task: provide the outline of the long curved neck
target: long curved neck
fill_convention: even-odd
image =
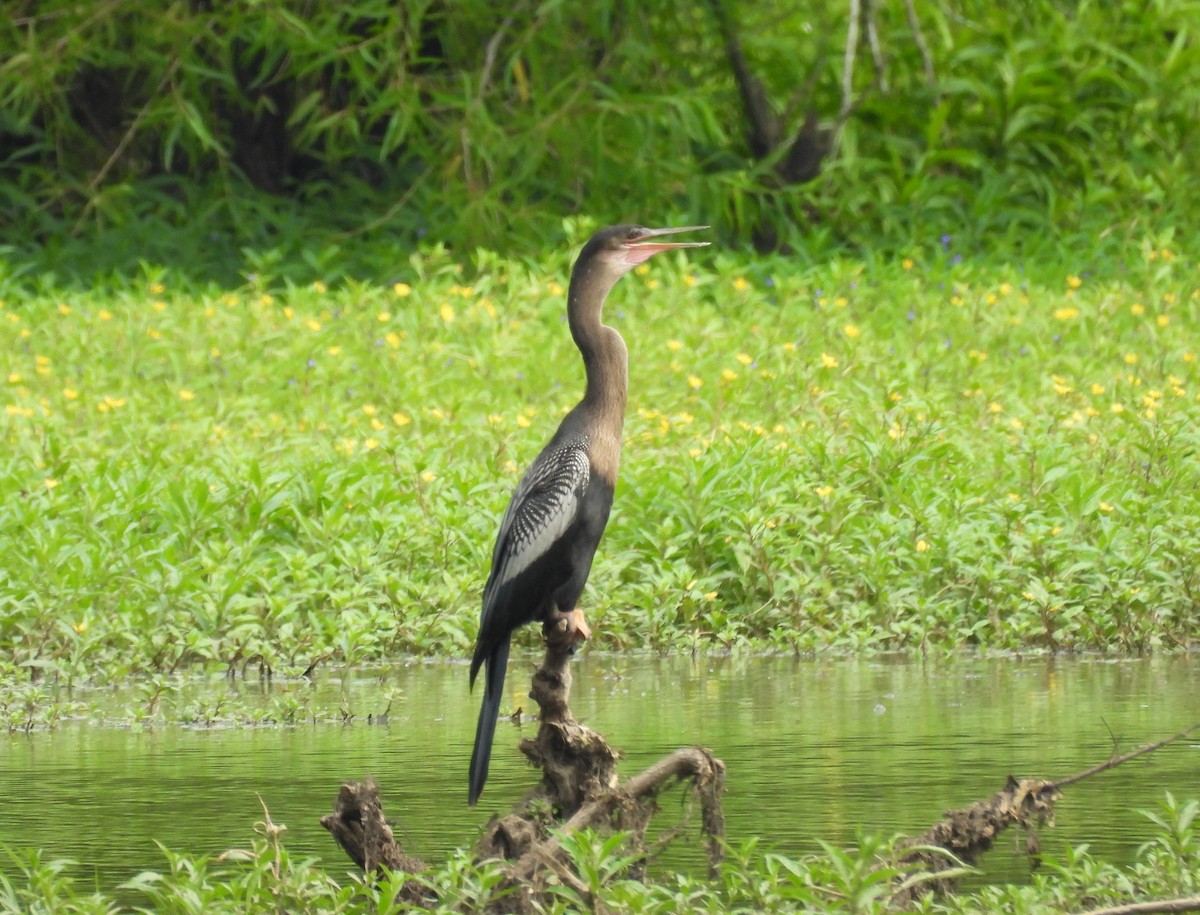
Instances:
[[[602,310],[607,295],[622,274],[595,262],[577,263],[572,275],[568,297],[568,320],[573,339],[580,351],[586,370],[586,388],[582,406],[596,414],[595,421],[603,424],[608,432],[618,435],[623,422],[627,397],[628,355],[624,341],[616,330],[602,323]]]

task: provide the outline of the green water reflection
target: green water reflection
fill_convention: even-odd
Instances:
[[[1113,752],[1168,735],[1200,718],[1200,670],[1188,657],[1127,660],[1057,659],[937,662],[710,658],[698,662],[592,655],[575,665],[574,712],[624,750],[626,774],[682,744],[703,743],[728,764],[727,829],[732,840],[756,834],[785,854],[818,851],[817,838],[848,844],[857,831],[919,833],[944,811],[996,791],[1009,773],[1059,777],[1087,767]],[[249,844],[261,794],[294,854],[315,855],[339,868],[346,862],[319,825],[341,781],[372,773],[383,787],[385,807],[408,851],[434,861],[473,839],[489,814],[518,800],[533,774],[517,756],[514,743],[534,726],[500,725],[489,784],[478,809],[466,808],[466,769],[478,699],[467,694],[465,665],[416,664],[288,689],[313,689],[315,705],[354,711],[354,723],[230,729],[165,728],[140,734],[116,727],[69,726],[57,731],[0,738],[0,844],[74,858],[103,886],[111,887],[146,867],[162,867],[156,840],[175,850],[207,855]],[[1200,797],[1200,742],[1192,741],[1072,787],[1059,806],[1058,826],[1043,837],[1047,852],[1084,842],[1108,860],[1126,861],[1151,830],[1131,809],[1154,806],[1165,788],[1185,797]],[[1024,869],[1009,841],[985,861],[988,879],[1019,879]],[[196,688],[240,691],[240,701],[269,701],[272,688],[220,682]],[[512,664],[509,685],[527,684],[533,658]],[[387,724],[366,724],[365,717],[381,710],[394,696]]]

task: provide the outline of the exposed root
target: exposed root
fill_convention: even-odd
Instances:
[[[393,871],[414,874],[426,869],[423,861],[405,853],[395,838],[391,826],[383,815],[378,784],[368,775],[362,782],[342,784],[334,806],[334,812],[323,817],[320,822],[332,835],[338,844],[356,864],[366,872]],[[422,902],[424,898],[420,885],[414,881],[408,881],[401,897],[410,902]]]
[[[947,811],[943,819],[920,836],[901,843],[898,847],[902,865],[931,874],[952,870],[960,862],[973,865],[991,846],[998,835],[1010,826],[1020,826],[1025,830],[1026,850],[1031,857],[1040,854],[1039,830],[1045,825],[1054,826],[1054,804],[1062,795],[1062,788],[1162,748],[1200,729],[1200,722],[1169,738],[1147,745],[1070,776],[1051,781],[1032,778],[1016,779],[1010,775],[1004,788],[989,798],[977,802],[968,807]],[[950,889],[951,881],[934,879],[897,894],[899,902],[931,889],[944,892]]]
[[[722,858],[724,823],[721,801],[724,785],[724,764],[704,748],[682,748],[621,784],[615,766],[620,755],[602,736],[574,719],[568,705],[571,677],[569,666],[575,643],[568,636],[557,638],[558,628],[547,632],[547,651],[542,665],[535,674],[529,696],[541,707],[537,737],[521,741],[520,751],[543,772],[542,783],[513,813],[491,820],[475,850],[482,857],[499,857],[510,861],[510,880],[528,895],[538,893],[550,877],[572,886],[578,881],[570,872],[561,840],[585,828],[628,830],[643,851],[645,832],[657,807],[657,795],[665,786],[684,779],[691,782],[702,809],[701,825],[708,844],[710,868],[714,873]]]

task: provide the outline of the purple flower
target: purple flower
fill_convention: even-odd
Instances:
[[[956,265],[962,261],[963,257],[961,253],[956,253],[953,255],[951,263]]]
[[[307,367],[311,369],[316,367],[316,361],[311,358],[307,360]]]
[[[775,281],[773,276],[767,276],[764,281],[764,285],[769,288],[773,288],[775,285]]]
[[[915,320],[916,314],[915,310],[909,309],[906,316],[908,321],[911,322]]]
[[[944,247],[948,247],[952,243],[953,237],[951,234],[943,234],[940,238],[940,242]]]

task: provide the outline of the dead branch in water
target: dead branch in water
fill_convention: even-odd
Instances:
[[[367,776],[362,783],[343,783],[336,800],[334,811],[321,819],[321,825],[329,831],[337,843],[358,866],[368,873],[387,871],[415,874],[427,869],[420,859],[406,854],[396,840],[391,826],[384,817],[378,787],[373,778]],[[420,884],[409,880],[402,892],[402,898],[410,902],[425,902]]]
[[[690,781],[702,807],[701,828],[707,840],[710,870],[714,872],[721,859],[724,822],[721,800],[724,784],[724,764],[707,750],[697,747],[680,749],[621,784],[616,775],[617,752],[599,734],[574,719],[569,708],[571,646],[548,634],[545,659],[534,676],[530,696],[540,707],[538,735],[520,742],[521,752],[543,772],[542,784],[512,813],[492,820],[475,849],[481,857],[500,857],[510,861],[511,880],[518,886],[539,888],[550,875],[572,884],[561,840],[583,829],[605,827],[630,831],[639,849],[645,851],[644,839],[660,790],[678,781]]]
[[[943,819],[920,836],[903,842],[897,850],[912,849],[901,857],[901,864],[934,874],[955,866],[954,859],[972,865],[990,848],[995,838],[1009,826],[1020,826],[1026,831],[1026,852],[1033,857],[1040,852],[1039,829],[1047,824],[1054,826],[1054,803],[1062,797],[1062,788],[1172,744],[1200,728],[1198,722],[1173,736],[1108,760],[1078,773],[1054,780],[1030,778],[1017,779],[1010,775],[1004,788],[992,796],[966,807],[947,811]],[[933,887],[943,892],[949,888],[946,881],[935,881],[921,888],[914,887],[912,893]],[[938,850],[954,856],[949,858]]]

